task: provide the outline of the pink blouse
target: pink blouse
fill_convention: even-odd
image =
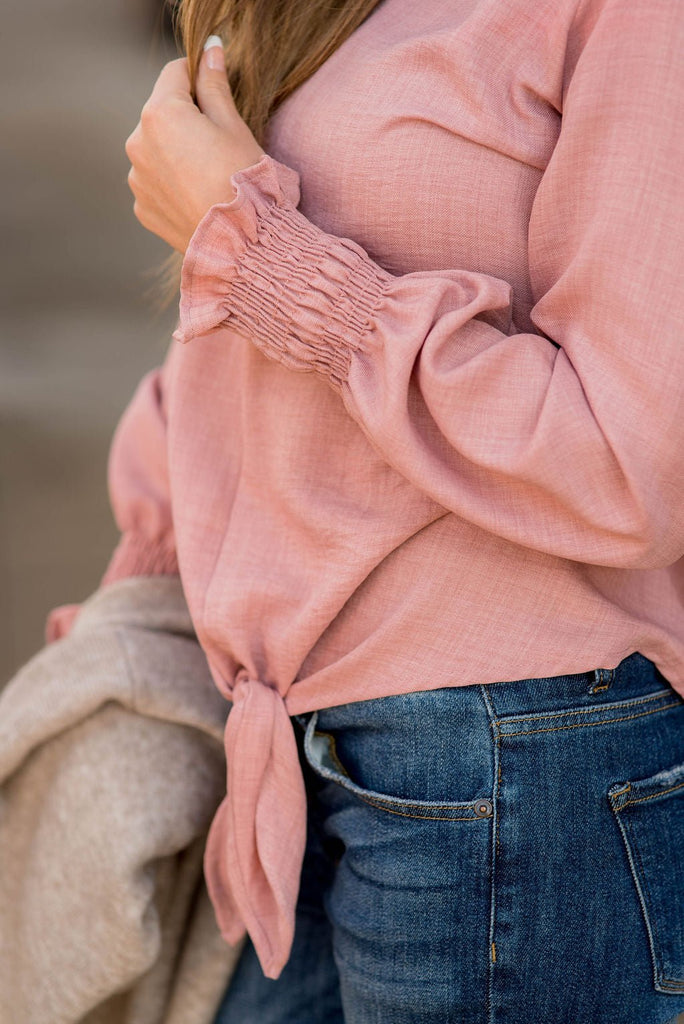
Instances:
[[[206,881],[222,934],[232,944],[248,929],[267,977],[277,978],[289,955],[305,837],[306,801],[290,716],[313,709],[410,691],[565,674],[612,666],[638,649],[684,694],[684,315],[682,296],[684,124],[684,22],[680,5],[667,0],[385,0],[327,62],[282,105],[271,121],[263,159],[233,177],[237,197],[209,209],[190,242],[183,265],[179,324],[163,367],[145,376],[117,429],[110,457],[110,494],[122,537],[102,584],[133,574],[180,573],[193,621],[217,686],[232,704],[226,727],[227,793],[210,828],[205,858]],[[52,614],[51,636],[67,629],[73,608]]]

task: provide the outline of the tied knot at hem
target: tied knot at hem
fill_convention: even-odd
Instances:
[[[227,767],[227,793],[211,825],[205,851],[205,876],[220,932],[233,943],[247,930],[267,978],[278,977],[289,956],[294,935],[295,911],[306,838],[306,795],[294,733],[283,697],[275,687],[240,671],[232,688],[233,704],[227,719],[224,739]]]

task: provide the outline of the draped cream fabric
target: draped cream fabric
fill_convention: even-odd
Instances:
[[[194,634],[178,577],[125,579],[97,592],[83,604],[70,636],[43,649],[17,673],[0,694],[0,1024],[211,1024],[238,953],[220,937],[203,878],[202,864],[208,826],[226,784],[222,743],[226,705],[216,690]]]

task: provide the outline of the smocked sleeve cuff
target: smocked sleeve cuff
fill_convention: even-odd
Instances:
[[[173,539],[151,540],[138,534],[124,533],[113,553],[100,585],[102,587],[121,579],[137,576],[175,575],[179,573],[176,550]]]
[[[295,370],[321,372],[338,389],[347,378],[351,356],[359,347],[387,286],[394,278],[373,262],[362,248],[351,240],[329,235],[310,222],[296,208],[299,201],[299,175],[266,154],[255,164],[231,177],[237,195],[230,203],[214,205],[205,215],[189,242],[182,267],[179,327],[173,337],[184,344],[223,325],[249,337],[263,353]]]

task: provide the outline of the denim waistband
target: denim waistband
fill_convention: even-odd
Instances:
[[[584,709],[597,709],[635,700],[635,712],[642,699],[649,707],[660,708],[663,702],[684,703],[683,699],[652,661],[637,651],[626,657],[614,668],[599,668],[579,673],[440,688],[371,699],[342,706],[352,709],[360,704],[369,705],[366,711],[369,718],[390,716],[395,722],[400,718],[417,714],[424,718],[441,721],[445,715],[468,721],[473,729],[480,718],[483,728],[489,729],[490,720]],[[304,730],[313,712],[293,717]],[[340,718],[340,708],[336,707],[335,719]]]
[[[541,712],[561,711],[570,707],[594,707],[669,691],[674,700],[681,698],[651,660],[637,651],[626,657],[614,668],[599,668],[590,671],[566,675],[531,678],[483,685],[491,702],[496,718],[516,714],[523,714],[531,709]]]

